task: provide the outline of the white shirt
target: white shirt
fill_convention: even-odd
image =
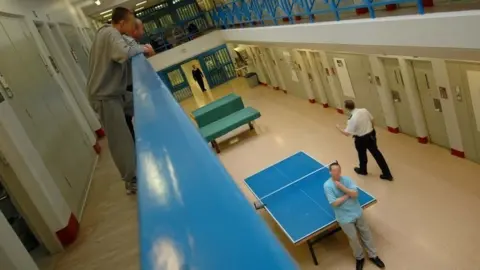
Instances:
[[[345,132],[355,136],[363,136],[373,131],[372,120],[373,120],[373,116],[369,113],[367,109],[363,108],[357,108],[359,109],[354,109],[351,113],[351,117],[349,118]]]

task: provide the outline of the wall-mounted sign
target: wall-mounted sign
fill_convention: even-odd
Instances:
[[[375,79],[377,86],[381,86],[381,82],[379,76],[375,76]]]
[[[445,87],[441,87],[440,85],[439,89],[440,97],[443,99],[448,99],[448,96],[447,91]]]

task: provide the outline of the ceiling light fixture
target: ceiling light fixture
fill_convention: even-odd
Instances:
[[[99,14],[101,15],[105,15],[103,14],[109,13],[113,10],[111,9],[104,11]]]
[[[144,4],[148,2],[147,1],[143,1],[138,3],[137,2],[136,6],[139,6]]]
[[[107,18],[112,16],[111,12],[110,14],[105,15],[102,17]]]
[[[97,5],[101,5],[101,1],[100,0],[96,0],[94,3]]]
[[[143,9],[144,9],[144,7],[140,7],[140,8],[135,9],[135,12],[139,11]]]

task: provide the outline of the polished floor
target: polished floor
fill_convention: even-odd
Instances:
[[[363,188],[377,197],[378,203],[364,212],[372,230],[379,254],[390,270],[424,269],[433,270],[471,270],[480,269],[480,165],[450,155],[448,150],[432,145],[418,144],[415,139],[401,134],[392,134],[382,129],[378,129],[379,146],[385,155],[395,177],[394,182],[385,182],[378,178],[380,172],[374,161],[369,163],[369,176],[356,176],[352,169],[357,161],[352,139],[343,136],[336,131],[335,124],[345,122],[345,116],[336,113],[334,109],[326,109],[264,86],[249,89],[243,79],[237,79],[204,94],[194,87],[195,98],[184,101],[182,105],[187,113],[211,100],[232,92],[240,94],[247,105],[257,108],[263,115],[256,123],[258,134],[244,133],[226,140],[221,144],[222,152],[219,157],[247,198],[253,201],[253,197],[243,183],[243,179],[276,162],[302,149],[323,163],[338,160],[343,166],[345,175],[349,175]],[[43,269],[68,270],[120,269],[125,270],[138,270],[137,204],[135,197],[124,195],[122,183],[103,141],[104,148],[94,179],[82,221],[79,239],[63,253],[54,257],[54,263]],[[315,248],[320,265],[314,267],[306,245],[293,246],[267,214],[259,212],[302,269],[354,269],[354,261],[346,239],[341,232],[323,240]],[[365,269],[378,269],[367,261]]]

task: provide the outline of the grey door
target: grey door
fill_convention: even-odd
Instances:
[[[480,163],[480,127],[474,112],[474,104],[478,104],[480,100],[474,101],[472,98],[472,91],[480,92],[480,89],[471,89],[472,81],[476,79],[475,74],[470,72],[480,72],[480,65],[478,64],[457,62],[448,62],[447,65],[452,92],[450,94],[454,101],[456,114],[460,129],[464,151],[466,158],[474,161]]]
[[[83,44],[80,39],[79,35],[74,27],[69,25],[60,25],[60,28],[66,39],[74,54],[77,59],[80,66],[86,77],[89,75],[89,57],[86,48],[84,48]]]
[[[318,52],[314,52],[316,53],[313,53],[315,62],[318,70],[316,71],[320,76],[321,81],[325,91],[328,101],[328,105],[331,107],[335,108],[338,106],[335,104],[335,100],[327,78],[327,72],[321,61],[320,55]]]
[[[411,61],[414,73],[417,88],[422,105],[422,108],[424,115],[429,135],[429,139],[433,143],[444,147],[449,148],[449,141],[441,106],[440,97],[436,84],[431,63],[426,61]]]
[[[410,106],[405,90],[403,77],[399,65],[398,60],[394,59],[383,59],[383,63],[386,75],[388,87],[392,93],[393,101],[398,122],[400,131],[411,136],[417,137],[416,129],[414,123],[410,108]]]
[[[375,124],[378,126],[385,127],[386,125],[384,116],[378,94],[374,84],[373,77],[368,57],[367,56],[346,54],[331,53],[327,55],[329,60],[335,68],[336,74],[334,77],[336,81],[339,81],[338,73],[339,65],[338,61],[334,61],[333,58],[337,58],[344,59],[355,95],[355,98],[345,96],[342,91],[343,100],[341,101],[343,106],[343,101],[347,99],[353,99],[358,107],[362,107],[367,109],[371,113],[375,120]],[[341,83],[338,83],[339,87],[338,89],[342,89]]]
[[[95,154],[91,146],[85,137],[73,113],[64,101],[62,91],[47,70],[28,28],[22,19],[0,16],[0,49],[0,71],[8,82],[14,94],[9,101],[35,147],[41,156],[64,197],[74,213],[78,214],[82,206],[90,175],[93,169]],[[28,80],[24,77],[28,73]]]

